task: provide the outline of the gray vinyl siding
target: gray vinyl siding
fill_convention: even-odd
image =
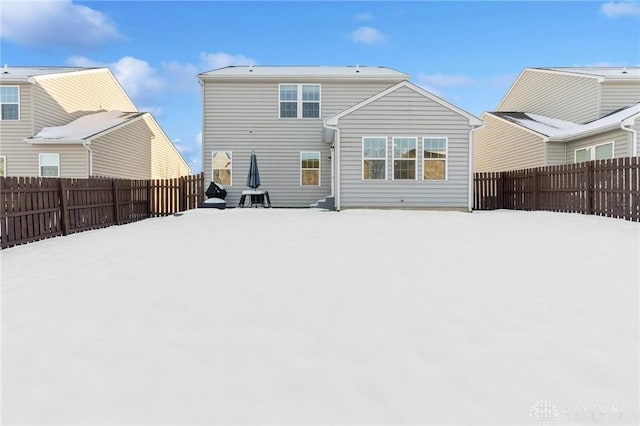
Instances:
[[[468,205],[469,151],[469,134],[470,128],[468,119],[406,87],[401,88],[341,118],[339,124],[341,131],[340,145],[341,175],[340,180],[341,208],[374,207],[440,208],[466,209]],[[387,167],[388,181],[363,181],[362,176],[362,136],[384,136],[388,138]],[[422,181],[422,137],[448,137],[448,179],[444,181]],[[417,180],[392,180],[392,137],[417,137]]]
[[[93,175],[97,176],[139,179],[151,179],[151,139],[152,133],[144,119],[140,119],[94,140],[91,145],[93,153]]]
[[[474,172],[502,171],[543,166],[545,162],[543,137],[527,131],[516,125],[500,119],[490,114],[486,114],[482,116],[485,126],[474,133]]]
[[[616,83],[605,82],[601,86],[601,117],[621,108],[627,107],[640,102],[640,82]]]
[[[639,117],[635,119],[634,123],[631,127],[635,132],[635,139],[636,137],[635,145],[636,153],[631,155],[640,156],[640,117]]]
[[[599,118],[599,84],[597,79],[588,77],[573,76],[537,70],[525,70],[499,105],[496,111],[519,111],[533,113],[577,123],[585,123]]]
[[[567,163],[566,152],[566,147],[565,143],[559,142],[546,142],[546,165],[561,165]]]
[[[581,139],[576,141],[568,142],[566,145],[566,154],[568,163],[573,163],[575,159],[575,150],[581,148],[609,142],[614,142],[614,157],[626,157],[631,155],[631,142],[630,133],[622,130],[613,131],[598,135]]]
[[[256,152],[262,184],[260,188],[269,192],[273,207],[306,207],[331,193],[330,145],[322,141],[324,119],[375,94],[392,85],[396,81],[368,82],[304,81],[309,84],[321,84],[321,119],[279,119],[279,83],[299,83],[294,78],[281,81],[225,81],[205,80],[203,91],[203,170],[207,184],[212,180],[211,157],[213,151],[232,151],[232,185],[227,188],[227,205],[236,206],[242,191],[248,189],[245,185],[251,150]],[[300,186],[300,155],[301,151],[313,151],[321,153],[321,186]]]

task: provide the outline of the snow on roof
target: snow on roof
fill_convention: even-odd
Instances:
[[[375,78],[409,79],[409,75],[393,69],[385,67],[351,66],[231,66],[223,68],[217,69],[199,74],[199,78],[216,77],[242,77],[246,78],[259,77],[302,77],[325,78],[353,78],[357,76]]]
[[[612,127],[619,126],[624,120],[640,113],[640,102],[629,107],[621,109],[601,118],[585,124],[580,124],[556,119],[536,114],[521,112],[492,112],[491,114],[497,116],[533,131],[548,137],[553,140],[570,140],[590,133],[608,130]]]
[[[603,77],[606,80],[610,79],[613,80],[627,79],[631,80],[636,79],[640,79],[640,67],[548,67],[544,68],[539,68],[539,69],[563,72],[578,74],[582,74],[599,77]]]
[[[144,112],[105,111],[82,116],[63,126],[49,127],[44,128],[34,136],[26,139],[28,141],[34,143],[42,142],[47,143],[78,143],[132,120],[144,114]]]
[[[34,77],[46,75],[75,72],[95,68],[69,67],[18,67],[2,66],[0,69],[0,81],[7,82],[15,82],[22,81],[27,82],[30,77]]]

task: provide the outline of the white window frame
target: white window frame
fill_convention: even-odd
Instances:
[[[39,161],[38,171],[39,175],[39,177],[48,177],[59,178],[61,174],[60,158],[60,154],[58,153],[39,153],[38,157]],[[57,159],[57,175],[55,176],[43,176],[42,173],[42,169],[43,165],[42,158],[44,156],[55,156]]]
[[[17,104],[18,108],[18,118],[16,119],[6,119],[2,118],[1,114],[1,110],[0,111],[0,121],[20,121],[21,115],[21,107],[20,103],[21,95],[20,86],[6,85],[5,85],[0,86],[0,87],[7,88],[16,88],[17,90],[17,94],[18,100],[16,103],[10,102],[2,102],[0,98],[0,109],[1,109],[4,104],[9,104],[13,105]]]
[[[606,142],[587,146],[579,148],[574,149],[574,163],[577,163],[577,152],[584,150],[589,150],[589,157],[590,157],[588,161],[592,161],[596,159],[595,157],[596,153],[596,148],[601,146],[610,145],[612,146],[612,157],[610,158],[615,158],[615,141]]]
[[[302,119],[305,120],[317,120],[322,118],[322,89],[321,84],[313,83],[280,83],[278,86],[278,118],[286,120]],[[292,101],[281,101],[280,96],[282,86],[296,86],[296,98],[297,106],[296,117],[282,117],[281,112],[281,104],[284,102],[294,102]],[[319,101],[303,101],[303,86],[318,86]],[[304,103],[318,103],[318,117],[303,117],[303,107]]]
[[[3,170],[2,168],[3,173],[1,175],[0,173],[0,177],[6,177],[7,175],[7,165],[6,156],[2,155],[4,156],[0,156],[0,162],[2,162],[3,166]]]
[[[367,182],[373,182],[388,181],[388,160],[389,138],[386,136],[363,136],[361,143],[361,177],[362,181]],[[365,179],[364,172],[365,171],[364,162],[366,160],[384,160],[384,179]],[[365,139],[385,139],[385,154],[384,158],[380,157],[365,157],[364,154],[365,143]]]
[[[301,151],[300,154],[300,186],[310,187],[317,186],[321,186],[321,162],[322,164],[321,157],[321,152],[317,151]],[[318,170],[318,185],[303,185],[303,180],[302,175],[303,170]],[[302,168],[303,162],[303,154],[318,154],[318,168]]]
[[[211,181],[214,181],[215,170],[226,170],[228,169],[216,169],[214,166],[214,155],[217,153],[228,153],[231,162],[229,168],[229,172],[230,180],[229,184],[218,183],[219,185],[228,186],[233,186],[233,152],[225,150],[219,150],[217,151],[211,151],[211,170],[212,172],[211,177]]]
[[[414,181],[418,180],[418,162],[417,164],[418,156],[418,137],[408,136],[397,136],[392,138],[392,147],[391,151],[392,155],[392,171],[391,176],[392,180],[407,181]],[[413,139],[415,142],[415,149],[414,168],[414,173],[415,175],[413,179],[395,179],[395,141],[398,139]],[[404,161],[408,161],[411,159],[398,159]]]
[[[422,180],[426,182],[443,182],[448,180],[448,162],[449,156],[448,147],[449,149],[448,137],[444,136],[423,136],[422,139],[422,147],[421,151],[422,165]],[[429,159],[424,157],[424,153],[425,149],[424,145],[425,139],[445,139],[445,159],[444,157],[445,165],[445,179],[425,179],[424,174],[424,167],[425,161],[440,161],[443,159]]]

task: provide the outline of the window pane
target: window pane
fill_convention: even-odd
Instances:
[[[415,160],[394,160],[394,179],[415,179]]]
[[[319,102],[320,100],[320,90],[319,86],[315,85],[303,85],[302,88],[302,100],[305,101],[315,101]]]
[[[215,183],[226,186],[230,186],[231,184],[231,170],[214,170],[213,175],[213,179]]]
[[[423,176],[424,180],[444,180],[446,175],[445,173],[446,161],[444,160],[424,160],[424,169]]]
[[[303,105],[303,118],[319,118],[320,114],[320,105],[321,104],[317,103],[304,102]]]
[[[280,117],[283,118],[297,118],[297,103],[293,102],[281,102],[280,105]]]
[[[424,158],[446,158],[446,138],[424,138],[423,141]]]
[[[412,138],[394,138],[394,158],[416,158],[416,139]]]
[[[231,169],[231,152],[213,152],[213,169]]]
[[[213,180],[214,182],[224,186],[231,186],[232,160],[232,152],[225,151],[212,152],[212,158]]]
[[[0,87],[0,103],[19,103],[19,98],[18,94],[19,92],[17,87]]]
[[[386,158],[386,138],[365,138],[363,142],[364,145],[363,150],[363,154],[365,158]]]
[[[386,160],[363,160],[363,176],[365,180],[385,180],[385,170]]]
[[[609,159],[613,158],[614,151],[614,147],[612,143],[611,144],[607,144],[598,146],[595,147],[595,159],[598,160],[605,159]]]
[[[587,147],[586,149],[580,149],[575,151],[575,155],[576,163],[582,162],[591,160],[590,159],[590,151]]]
[[[53,153],[49,154],[44,153],[39,155],[40,161],[40,165],[43,166],[53,166],[58,167],[59,163],[59,158],[58,154]]]
[[[19,109],[17,104],[2,104],[1,109],[1,119],[4,120],[18,120],[19,118],[19,112],[18,114]]]
[[[42,166],[41,169],[41,176],[46,177],[58,177],[59,173],[58,172],[58,167],[54,166]]]
[[[319,178],[320,174],[319,170],[304,170],[303,168],[302,173],[302,185],[316,185],[316,186],[320,185],[320,181]]]
[[[283,101],[297,101],[297,85],[284,85],[280,86],[280,100]]]

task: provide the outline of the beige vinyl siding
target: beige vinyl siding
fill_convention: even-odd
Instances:
[[[532,70],[526,69],[522,74],[499,105],[497,111],[513,112],[518,111],[538,114],[578,123],[585,123],[599,118],[599,84],[597,78],[574,76],[539,70]]]
[[[611,82],[604,82],[601,86],[601,108],[600,115],[603,116],[617,110],[640,102],[640,81],[623,83],[619,82],[615,83]]]
[[[635,130],[635,136],[636,140],[635,143],[635,147],[636,151],[634,155],[632,152],[632,155],[639,156],[640,156],[640,117],[639,117],[635,119],[634,123],[631,127],[631,129]]]
[[[631,142],[630,133],[622,130],[616,130],[606,133],[566,143],[566,155],[568,163],[573,163],[575,159],[575,150],[581,148],[610,142],[614,142],[614,157],[625,157],[631,155]]]
[[[573,161],[567,161],[566,154],[566,144],[561,142],[546,142],[546,161],[545,165],[560,165],[565,164]]]
[[[469,151],[469,133],[470,127],[467,119],[406,87],[402,87],[381,98],[341,118],[339,124],[341,131],[340,152],[341,164],[341,208],[370,207],[446,208],[466,209],[468,205]],[[363,181],[362,176],[362,136],[384,136],[388,138],[387,173],[388,181]],[[423,168],[422,163],[422,137],[448,137],[448,181],[422,181]],[[392,180],[392,163],[393,137],[418,137],[417,150],[417,180]]]
[[[153,134],[154,138],[150,141],[151,149],[151,179],[164,179],[190,175],[192,172],[189,166],[155,120],[149,113],[144,116],[144,121]]]
[[[12,120],[6,120],[0,121],[0,156],[6,156],[6,172],[7,176],[37,176],[37,155],[33,149],[24,142],[24,138],[31,136],[33,115],[31,106],[32,96],[31,84],[7,84],[7,86],[18,86],[20,95],[20,120],[16,121]],[[35,169],[33,166],[33,155],[36,156],[36,164]]]
[[[393,84],[397,81],[379,82],[303,81],[310,84],[321,84],[321,118],[311,119],[279,119],[279,83],[298,83],[303,82],[295,79],[284,79],[280,81],[205,81],[203,99],[203,168],[206,183],[212,180],[211,155],[213,151],[231,151],[233,156],[233,185],[227,188],[227,201],[229,205],[237,205],[242,191],[248,189],[245,185],[251,151],[255,149],[262,183],[261,188],[268,191],[273,205],[277,207],[306,207],[331,193],[330,145],[322,141],[324,119],[377,93]],[[321,186],[300,186],[300,154],[303,150],[321,152]]]
[[[43,127],[58,126],[66,124],[81,116],[102,110],[118,110],[130,112],[137,111],[136,107],[129,99],[111,73],[106,69],[75,72],[39,77],[35,77],[35,95],[34,99],[36,111],[34,132],[40,131]]]
[[[485,123],[485,127],[480,129],[474,133],[474,172],[501,171],[543,166],[545,162],[543,137],[527,131],[520,127],[485,112],[482,117]]]
[[[139,119],[92,141],[91,146],[93,154],[93,176],[99,176],[138,179],[149,179],[151,175],[151,151],[150,144],[152,132],[144,119]]]

